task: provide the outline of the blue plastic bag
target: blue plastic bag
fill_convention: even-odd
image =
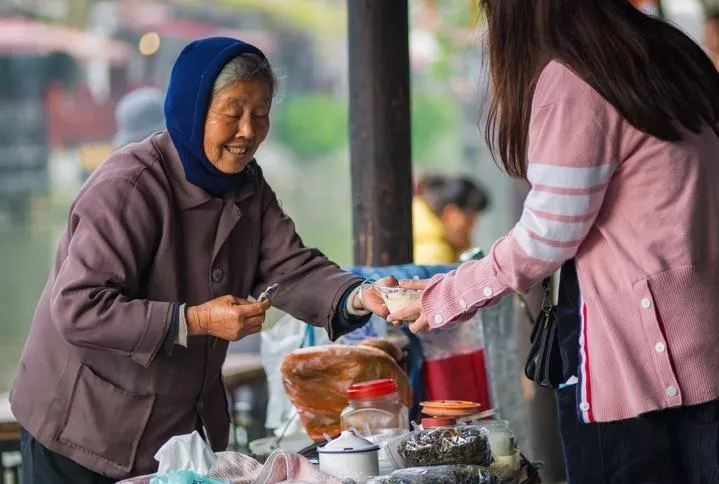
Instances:
[[[229,481],[221,481],[208,477],[199,475],[192,471],[186,470],[182,470],[156,476],[151,479],[150,484],[228,484]]]

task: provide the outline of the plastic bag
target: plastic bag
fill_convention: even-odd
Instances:
[[[418,336],[422,344],[423,354],[426,361],[431,361],[444,359],[452,357],[470,354],[483,349],[484,345],[481,313],[477,312],[469,321],[453,326],[419,334]]]
[[[156,476],[150,480],[150,484],[226,484],[231,481],[221,481],[210,478],[211,477],[202,476],[192,471],[186,470],[182,470]]]
[[[298,410],[303,425],[311,438],[316,441],[322,441],[325,433],[331,436],[339,435],[341,429],[340,414],[348,403],[346,394],[350,384],[380,379],[394,379],[398,384],[400,400],[406,405],[411,405],[412,393],[408,377],[392,357],[380,349],[364,346],[329,345],[321,347],[307,348],[295,351],[284,359],[281,369],[285,391],[288,397]]]
[[[485,467],[473,465],[439,465],[441,466],[423,467],[412,467],[398,470],[387,476],[378,477],[371,480],[366,484],[498,484],[499,481],[490,470]]]
[[[261,342],[260,347],[261,362],[267,376],[268,392],[268,400],[265,426],[269,429],[281,429],[296,411],[285,394],[280,368],[283,358],[298,348],[305,347],[323,346],[331,344],[326,331],[322,328],[309,325],[289,315],[285,315],[273,325],[260,333]],[[337,343],[354,345],[362,343],[368,339],[381,342],[387,333],[387,322],[382,318],[373,315],[368,324],[340,338]]]
[[[380,448],[378,454],[379,471],[380,475],[389,474],[395,470],[405,467],[402,460],[399,460],[395,457],[396,453],[396,448],[401,439],[410,432],[408,430],[400,434],[386,434],[367,436],[366,439],[375,444],[379,445]]]
[[[408,466],[415,467],[433,466],[451,464],[477,465],[487,467],[492,463],[493,459],[489,443],[487,430],[477,426],[458,426],[456,427],[442,427],[415,431],[406,437],[398,446],[398,451]]]
[[[267,330],[261,332],[261,346],[260,351],[261,361],[266,374],[268,387],[268,400],[266,421],[265,426],[270,429],[276,429],[283,428],[287,421],[292,418],[295,411],[292,404],[285,394],[280,368],[283,358],[290,353],[308,343],[306,339],[310,336],[314,338],[313,345],[325,345],[331,343],[324,328],[310,327],[303,322],[289,315],[285,315]]]
[[[483,334],[482,314],[478,313],[468,321],[453,327],[443,328],[418,335],[421,342],[424,359],[423,374],[425,398],[429,400],[461,400],[477,402],[482,406],[482,412],[492,407],[490,395],[489,375],[486,369]]]

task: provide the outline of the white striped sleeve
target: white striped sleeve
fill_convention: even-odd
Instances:
[[[509,234],[495,243],[486,260],[463,264],[452,274],[432,279],[422,298],[423,306],[431,326],[440,327],[462,319],[464,314],[491,303],[507,292],[512,291],[524,292],[560,267],[563,262],[573,257],[593,226],[602,207],[607,188],[616,169],[618,157],[609,141],[611,129],[607,116],[610,108],[596,110],[572,101],[559,101],[532,112],[530,127],[527,178],[532,188],[526,199],[521,218]]]
[[[528,168],[528,179],[532,186],[530,193],[525,201],[523,213],[515,228],[515,240],[529,256],[539,260],[560,264],[573,256],[594,222],[601,206],[609,180],[616,166],[610,163],[587,167],[563,166],[533,163]]]

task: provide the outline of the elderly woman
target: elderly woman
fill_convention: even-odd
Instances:
[[[24,483],[102,483],[155,471],[154,454],[170,437],[199,429],[215,451],[224,450],[228,442],[229,418],[221,371],[228,343],[260,331],[270,301],[255,302],[254,297],[272,283],[280,284],[273,303],[298,318],[325,326],[332,340],[366,323],[370,311],[387,315],[375,290],[360,291],[362,280],[342,271],[316,250],[304,247],[291,219],[283,212],[253,156],[268,134],[275,78],[266,57],[256,47],[230,38],[212,38],[191,43],[182,51],[172,71],[165,104],[166,130],[114,153],[90,178],[72,205],[65,234],[61,239],[55,264],[37,308],[11,393],[12,410],[23,428],[22,443]]]

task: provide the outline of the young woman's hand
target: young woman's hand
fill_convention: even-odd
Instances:
[[[400,325],[405,321],[409,322],[409,328],[412,333],[416,334],[424,332],[430,329],[421,304],[421,299],[387,316],[389,321],[396,326]],[[428,280],[403,280],[399,282],[399,286],[403,288],[423,291],[427,287]]]

